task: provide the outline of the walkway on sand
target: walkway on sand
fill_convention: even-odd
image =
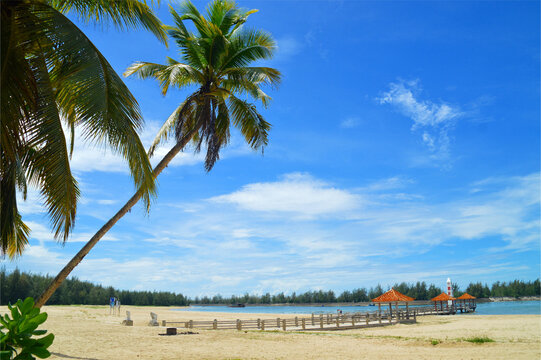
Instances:
[[[421,308],[410,308],[406,310],[375,312],[334,314],[330,313],[326,314],[312,314],[308,317],[299,317],[299,316],[284,318],[260,319],[248,319],[201,321],[187,320],[189,321],[177,321],[161,320],[161,326],[169,328],[204,329],[213,330],[224,330],[228,329],[245,330],[268,330],[301,331],[341,330],[365,328],[386,326],[401,323],[415,323],[417,316],[434,315],[448,315],[456,313],[456,310],[452,308],[440,310],[433,307],[423,307]]]

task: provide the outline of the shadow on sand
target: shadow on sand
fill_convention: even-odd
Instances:
[[[51,352],[51,355],[57,356],[57,357],[69,359],[84,360],[98,360],[100,359],[82,357],[72,356],[64,354],[59,353]]]

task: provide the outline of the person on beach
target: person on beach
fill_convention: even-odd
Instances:
[[[120,315],[120,310],[121,304],[120,299],[116,298],[116,305],[117,315]]]
[[[110,316],[113,312],[114,314],[115,299],[114,297],[110,297],[110,303],[109,301],[110,309]]]

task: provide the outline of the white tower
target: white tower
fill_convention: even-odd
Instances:
[[[451,297],[453,297],[452,285],[451,280],[449,277],[447,280],[447,294]],[[452,300],[448,300],[448,305],[451,306],[452,306],[453,302]]]

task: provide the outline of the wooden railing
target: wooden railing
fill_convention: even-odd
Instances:
[[[202,329],[211,329],[218,330],[222,329],[251,330],[266,330],[270,329],[295,330],[299,331],[306,330],[314,331],[321,330],[336,330],[361,328],[383,326],[401,323],[415,323],[417,316],[438,315],[444,315],[455,314],[458,308],[456,306],[444,307],[443,309],[432,306],[426,306],[424,307],[413,307],[389,311],[375,312],[334,314],[330,313],[312,314],[307,317],[293,317],[281,318],[241,320],[242,319],[230,320],[196,321],[192,320],[184,321],[169,321],[163,320],[161,325],[166,327],[175,328]],[[467,312],[475,311],[475,307],[471,307],[467,305],[461,309]]]
[[[312,314],[308,317],[295,317],[281,318],[241,320],[242,319],[230,320],[196,321],[192,320],[186,321],[170,321],[162,320],[161,326],[170,327],[194,329],[235,329],[240,330],[251,329],[266,330],[270,329],[295,330],[333,330],[349,328],[356,328],[382,326],[399,323],[412,323],[416,321],[416,311],[410,309],[408,312],[400,310],[399,312],[388,313],[388,312],[347,313],[338,315],[334,314]]]

